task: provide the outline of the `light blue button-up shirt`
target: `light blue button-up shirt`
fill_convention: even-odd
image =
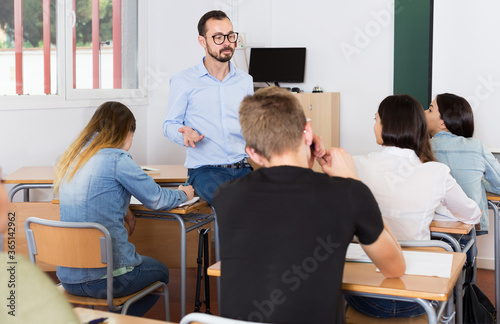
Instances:
[[[493,155],[483,144],[480,140],[473,138],[467,138],[455,135],[450,132],[442,131],[436,134],[431,140],[432,147],[437,160],[444,163],[450,167],[451,173],[468,197],[472,199],[476,202],[483,213],[481,217],[480,226],[481,230],[488,230],[489,224],[489,220],[487,200],[485,189],[490,192],[500,194],[500,165]]]
[[[110,232],[112,239],[113,265],[115,270],[122,267],[135,266],[140,264],[142,260],[135,250],[134,245],[128,241],[128,234],[124,224],[124,218],[128,209],[132,194],[148,208],[156,210],[161,209],[171,209],[186,201],[187,197],[182,191],[162,188],[136,164],[129,153],[121,149],[107,148],[101,150],[88,160],[69,182],[62,181],[59,189],[59,193],[61,221],[76,222],[93,222],[101,224]],[[99,279],[106,275],[106,268],[81,269],[57,266],[57,275],[61,282],[73,284]]]
[[[251,76],[235,67],[229,61],[230,73],[221,81],[209,74],[204,64],[204,58],[199,64],[173,76],[170,81],[170,92],[166,118],[163,124],[164,135],[172,141],[184,146],[182,134],[177,130],[184,126],[189,126],[205,137],[197,143],[195,148],[187,147],[185,168],[195,168],[207,165],[229,164],[237,162],[246,157],[245,148],[246,144],[241,132],[241,127],[239,123],[239,105],[245,96],[253,94],[253,80]]]

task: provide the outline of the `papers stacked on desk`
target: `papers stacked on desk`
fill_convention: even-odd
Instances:
[[[412,275],[434,276],[446,278],[450,278],[452,265],[453,255],[449,253],[439,253],[416,251],[407,251],[403,250],[403,254],[406,262],[406,269],[405,274]],[[355,262],[371,262],[371,261],[359,244],[351,243],[348,247],[346,255],[346,261]]]

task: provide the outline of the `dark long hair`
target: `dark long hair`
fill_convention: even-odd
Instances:
[[[423,163],[431,161],[435,161],[427,131],[427,124],[423,109],[419,102],[413,97],[409,95],[393,95],[386,98],[382,101],[379,107],[378,112],[382,126],[382,135],[383,145],[412,149]]]
[[[462,97],[448,93],[437,95],[436,99],[440,115],[447,129],[452,133],[459,136],[468,137],[472,137],[474,132],[474,121],[473,112],[471,107],[467,100]]]

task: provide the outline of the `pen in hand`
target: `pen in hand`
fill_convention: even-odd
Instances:
[[[189,185],[188,180],[189,182],[189,175],[186,179],[186,180],[183,186],[188,186]]]
[[[314,153],[315,149],[315,143],[313,142],[310,146],[312,152]],[[327,164],[328,162],[328,161],[326,157],[327,156],[323,156],[321,157]]]

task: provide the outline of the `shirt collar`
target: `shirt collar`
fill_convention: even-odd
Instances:
[[[389,154],[398,156],[406,158],[410,160],[413,160],[420,161],[418,157],[415,152],[411,149],[395,147],[396,146],[388,146],[384,148],[382,152]]]
[[[206,57],[204,56],[201,61],[197,66],[198,75],[200,78],[206,75],[210,75],[204,64],[204,61]],[[230,70],[228,74],[225,79],[234,76],[235,72],[234,66],[233,65],[231,61],[229,61],[229,66]]]
[[[448,131],[440,131],[433,136],[434,137],[455,137],[458,136]]]

